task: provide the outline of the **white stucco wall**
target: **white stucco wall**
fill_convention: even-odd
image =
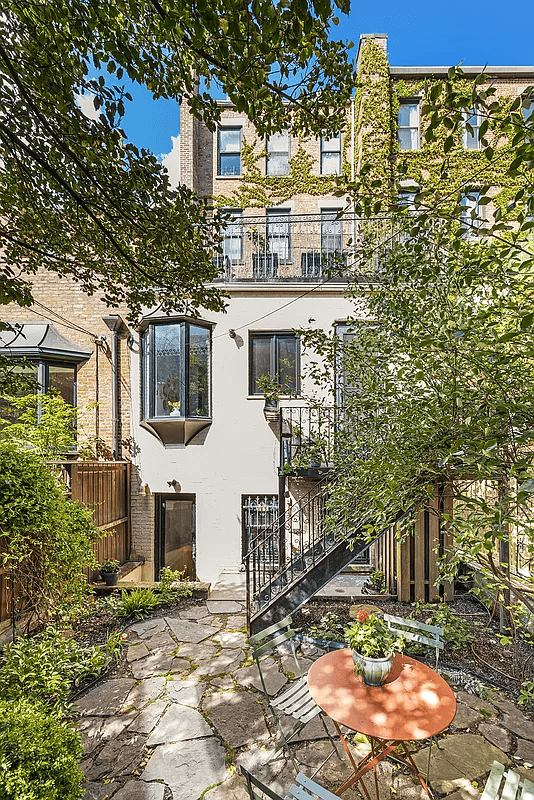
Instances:
[[[204,319],[215,323],[212,336],[212,423],[202,443],[166,448],[156,437],[139,425],[139,363],[139,355],[132,352],[132,432],[140,452],[133,458],[139,469],[138,481],[147,494],[171,492],[168,481],[177,480],[182,492],[196,494],[196,566],[199,579],[212,582],[223,567],[241,563],[241,498],[243,494],[278,493],[279,440],[263,416],[263,397],[248,397],[249,331],[273,331],[312,327],[329,329],[334,322],[345,319],[351,313],[351,304],[339,292],[321,288],[304,297],[298,297],[303,291],[275,289],[265,291],[254,288],[254,295],[243,292],[233,294],[226,314],[204,314]],[[147,532],[153,521],[146,518],[151,513],[144,494],[139,498],[137,518],[134,512],[133,535],[134,546],[147,560],[145,577],[151,578],[153,573],[153,554],[147,546]],[[305,367],[307,356],[304,352],[301,359],[301,368]],[[236,339],[228,335],[228,329],[236,330]],[[313,387],[303,385],[304,394]]]

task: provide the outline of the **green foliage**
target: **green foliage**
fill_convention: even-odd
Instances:
[[[119,571],[120,567],[120,560],[113,558],[104,560],[99,566],[100,573],[115,573]]]
[[[76,428],[77,410],[65,402],[61,396],[53,393],[41,394],[33,393],[25,396],[4,396],[10,407],[18,412],[15,420],[4,422],[0,431],[0,436],[3,441],[8,442],[19,448],[29,448],[42,457],[52,458],[73,450],[76,444],[75,434]]]
[[[405,645],[403,637],[393,634],[389,629],[386,622],[382,618],[375,615],[360,612],[361,618],[356,620],[349,626],[345,628],[344,637],[349,647],[365,657],[374,658],[386,657],[392,650],[402,652]]]
[[[141,619],[149,615],[151,611],[159,605],[157,597],[153,589],[148,588],[137,588],[130,591],[122,590],[121,599],[114,611],[115,615],[120,618],[127,618],[132,616],[136,618]]]
[[[245,6],[230,0],[220,0],[199,9],[187,3],[122,0],[111,4],[82,3],[72,7],[59,0],[39,4],[6,1],[0,21],[0,104],[7,120],[0,134],[3,167],[0,183],[0,208],[2,248],[0,304],[14,301],[28,306],[32,298],[29,277],[40,267],[75,277],[89,294],[101,288],[108,304],[125,303],[134,314],[161,301],[163,312],[172,309],[194,313],[200,306],[218,311],[224,306],[218,290],[205,285],[217,276],[208,245],[218,242],[207,205],[183,184],[171,191],[166,173],[154,154],[138,149],[126,139],[121,127],[126,105],[132,99],[121,86],[123,75],[149,88],[154,97],[177,98],[213,130],[221,109],[207,90],[197,91],[198,83],[216,81],[241,114],[249,115],[262,135],[289,126],[303,133],[338,130],[355,81],[344,43],[329,40],[337,5],[329,0],[319,3],[304,0],[296,7],[268,1]],[[75,100],[79,93],[92,100],[97,119],[87,119]]]
[[[527,708],[532,708],[534,704],[534,680],[526,680],[522,682],[518,699],[517,701],[519,705],[523,705]]]
[[[369,579],[372,588],[381,593],[386,590],[386,585],[385,576],[383,570],[378,569],[371,572]]]
[[[343,635],[343,626],[340,622],[338,615],[332,612],[327,612],[320,620],[319,625],[314,625],[310,626],[307,632],[308,636],[325,641],[338,641]]]
[[[455,614],[448,605],[442,603],[436,608],[431,605],[416,606],[417,611],[429,609],[432,613],[424,620],[428,624],[440,627],[442,628],[445,642],[447,647],[454,651],[464,650],[475,638],[470,629],[469,623]]]
[[[14,701],[3,698],[0,702],[0,796],[5,800],[76,800],[84,795],[84,776],[77,765],[82,752],[79,734],[56,716],[50,713],[49,709],[31,699],[20,698]]]
[[[58,629],[50,626],[41,633],[31,636],[22,636],[5,647],[0,662],[0,695],[3,699],[15,701],[22,697],[34,703],[45,703],[57,710],[65,710],[73,686],[77,686],[84,679],[98,676],[107,668],[113,659],[117,659],[120,653],[120,641],[118,633],[111,635],[105,645],[84,646],[72,639],[68,638]]]
[[[73,607],[85,603],[87,589],[82,570],[86,565],[95,566],[92,544],[101,535],[92,522],[92,513],[66,496],[66,488],[37,455],[26,450],[17,449],[10,443],[0,442],[0,565],[7,569],[9,579],[19,586],[18,609],[23,609],[30,619],[36,617],[41,620],[59,616]]]
[[[156,595],[160,605],[165,605],[177,602],[179,599],[192,596],[193,592],[193,584],[188,581],[184,578],[185,570],[173,570],[169,567],[162,567],[160,575],[159,591]]]

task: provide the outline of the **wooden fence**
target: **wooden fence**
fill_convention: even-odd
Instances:
[[[93,518],[96,525],[103,531],[114,531],[96,543],[93,548],[98,563],[113,556],[123,563],[128,560],[130,551],[130,464],[126,462],[111,462],[73,461],[71,462],[57,462],[56,464],[73,500],[78,501],[93,510]],[[0,568],[0,625],[10,619],[11,609],[11,590],[6,569]],[[88,568],[85,572],[89,582],[97,577],[97,573]]]
[[[397,540],[395,526],[374,545],[374,559],[376,567],[384,572],[387,585],[392,594],[396,594],[400,602],[432,602],[441,599],[452,600],[454,596],[454,583],[447,582],[441,587],[434,586],[438,573],[437,559],[453,545],[453,537],[442,517],[442,513],[451,513],[453,497],[447,489],[439,488],[436,492],[431,505],[426,509],[417,513],[413,530],[401,541]]]

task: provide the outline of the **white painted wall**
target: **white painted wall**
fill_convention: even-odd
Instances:
[[[331,288],[318,288],[306,297],[299,297],[303,290],[259,289],[255,286],[252,293],[239,292],[233,295],[226,314],[205,314],[204,319],[214,322],[212,360],[212,423],[202,444],[166,448],[156,437],[139,425],[139,391],[132,390],[132,432],[140,451],[134,458],[140,471],[140,484],[147,484],[151,493],[170,492],[169,481],[178,480],[182,492],[196,494],[196,564],[199,580],[213,581],[224,567],[241,562],[241,498],[242,494],[278,493],[279,440],[263,416],[263,397],[248,397],[248,331],[272,331],[311,327],[329,329],[335,321],[341,321],[351,313],[351,305],[338,289],[334,294]],[[132,354],[132,389],[139,386],[139,355]],[[233,340],[228,334],[228,329],[234,329],[238,335]],[[152,561],[152,552],[143,552],[148,561]],[[304,353],[300,363],[303,368],[308,357]],[[151,564],[147,563],[146,577],[150,577]],[[132,540],[136,543],[135,523]],[[296,301],[282,309],[291,299]],[[303,401],[291,401],[298,405]]]

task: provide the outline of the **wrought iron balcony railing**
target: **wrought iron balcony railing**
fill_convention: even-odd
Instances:
[[[368,273],[378,270],[382,254],[396,238],[392,219],[384,217],[363,220],[352,215],[339,215],[333,211],[314,216],[288,214],[281,209],[263,216],[245,217],[235,214],[231,222],[227,223],[223,233],[222,252],[214,257],[214,262],[220,269],[220,281],[229,282],[242,281],[263,282],[284,281],[317,282],[327,281],[346,282],[351,273]]]

